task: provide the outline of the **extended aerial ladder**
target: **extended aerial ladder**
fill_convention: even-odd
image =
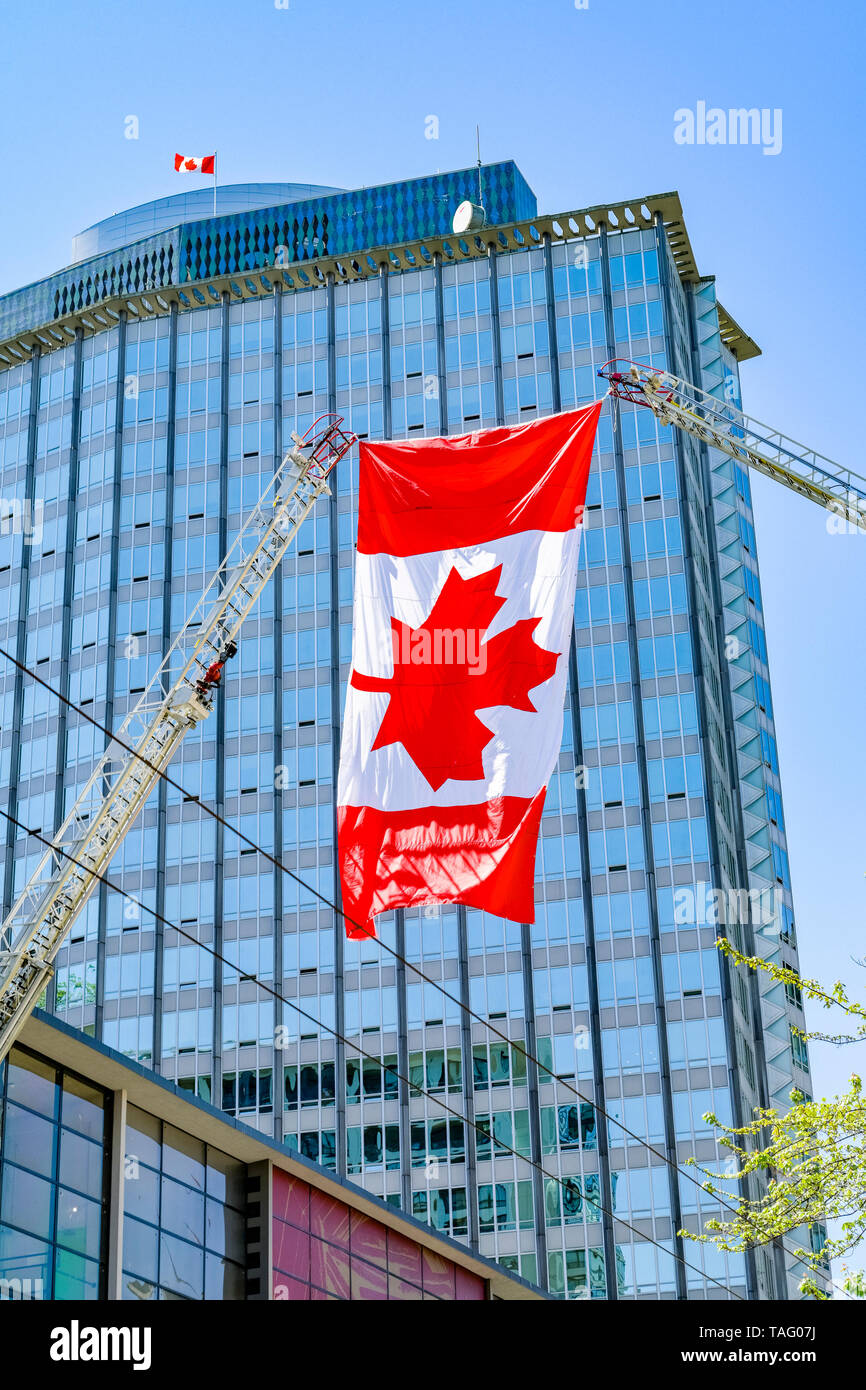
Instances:
[[[225,662],[235,653],[241,625],[319,496],[328,493],[327,475],[356,440],[333,418],[309,439],[293,435],[293,444],[192,613],[118,734],[111,742],[0,929],[0,1062],[51,978],[55,954],[186,732],[208,716]],[[661,423],[679,428],[739,462],[779,482],[866,531],[866,479],[746,415],[731,401],[718,399],[668,372],[642,364],[613,360],[598,371],[618,401],[650,408]]]
[[[241,626],[319,497],[329,494],[327,475],[356,441],[337,417],[321,417],[303,439],[293,433],[293,444],[139,699],[97,763],[89,779],[0,928],[0,1062],[6,1055],[53,974],[53,961],[69,929],[112,859],[185,734],[209,715],[225,662],[235,654]]]
[[[866,531],[866,479],[745,414],[733,402],[720,399],[663,370],[638,363],[613,359],[598,371],[598,376],[608,381],[611,394],[620,401],[651,409],[661,423],[681,429],[739,462],[771,478]]]

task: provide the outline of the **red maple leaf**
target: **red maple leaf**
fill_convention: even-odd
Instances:
[[[418,629],[391,618],[394,676],[376,677],[353,671],[350,682],[356,689],[369,692],[387,691],[391,698],[371,750],[400,742],[435,791],[448,779],[474,781],[484,777],[482,752],[494,735],[477,716],[476,710],[502,705],[533,713],[537,712],[527,692],[552,677],[560,656],[538,646],[531,635],[541,618],[523,619],[485,642],[484,634],[506,600],[495,592],[502,570],[502,566],[464,580],[453,567],[426,621]]]

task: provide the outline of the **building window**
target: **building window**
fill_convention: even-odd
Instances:
[[[794,1027],[793,1025],[789,1025],[790,1033],[790,1041],[792,1058],[794,1062],[799,1068],[805,1072],[809,1071],[808,1055],[806,1041]]]

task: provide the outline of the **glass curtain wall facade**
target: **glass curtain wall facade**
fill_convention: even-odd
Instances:
[[[16,1047],[0,1067],[0,1299],[94,1299],[100,1296],[105,1280],[109,1191],[110,1098],[102,1089],[38,1056]]]
[[[748,477],[734,463],[658,426],[653,414],[605,402],[588,493],[561,754],[549,787],[537,857],[535,925],[518,925],[461,906],[396,912],[379,919],[380,937],[436,983],[426,983],[374,942],[348,942],[335,911],[335,773],[349,664],[359,464],[345,465],[249,619],[212,718],[188,734],[173,770],[186,795],[161,784],[110,869],[126,890],[227,959],[228,966],[105,888],[95,895],[61,953],[49,1003],[64,1019],[564,1298],[788,1297],[781,1251],[729,1256],[677,1237],[719,1210],[676,1165],[717,1156],[705,1111],[732,1122],[809,1084],[806,1056],[789,1024],[802,1022],[798,999],[781,1000],[719,957],[709,886],[739,903],[742,889],[766,890],[760,924],[746,910],[727,929],[737,944],[797,962]],[[620,231],[600,221],[593,235],[399,273],[204,307],[118,325],[0,373],[3,496],[36,503],[34,533],[0,536],[0,643],[78,707],[70,709],[5,662],[0,670],[4,806],[22,824],[50,835],[84,782],[103,739],[78,710],[113,728],[124,718],[273,472],[292,433],[335,410],[364,438],[460,434],[587,404],[604,391],[595,370],[614,355],[666,366],[719,395],[739,392],[736,359],[722,346],[712,281],[681,282],[662,226]],[[36,863],[41,846],[6,823],[4,912]],[[299,876],[281,873],[199,809],[198,796]],[[262,992],[254,974],[290,1001]]]

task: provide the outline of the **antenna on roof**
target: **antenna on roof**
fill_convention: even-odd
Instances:
[[[452,222],[452,229],[455,234],[478,231],[486,224],[486,213],[483,203],[482,168],[480,145],[480,126],[476,126],[477,173],[478,181],[478,202],[474,203],[470,200],[463,201],[455,211]]]

